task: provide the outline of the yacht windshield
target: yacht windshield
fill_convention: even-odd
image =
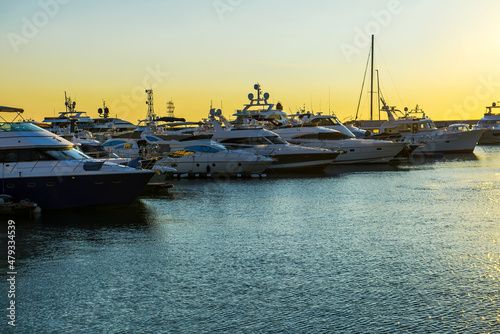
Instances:
[[[89,159],[90,157],[86,155],[82,152],[71,148],[72,149],[46,150],[45,153],[52,157],[56,160],[76,160]]]
[[[322,118],[316,118],[311,121],[311,123],[315,123],[319,126],[328,126],[339,125],[339,122],[334,118],[326,118],[320,117]]]
[[[2,122],[4,123],[0,123],[0,131],[8,132],[15,131],[44,131],[44,130],[37,126],[31,123],[14,123]]]
[[[287,144],[287,142],[280,137],[278,136],[267,136],[269,137],[264,137],[272,143],[275,144]]]
[[[221,144],[214,142],[213,141],[210,145],[210,146],[215,148],[221,151],[227,151],[227,148]]]

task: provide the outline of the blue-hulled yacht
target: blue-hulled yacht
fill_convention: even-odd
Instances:
[[[16,201],[27,199],[35,203],[43,209],[54,209],[99,206],[123,206],[132,203],[154,174],[154,171],[137,169],[104,161],[94,160],[75,148],[74,144],[54,134],[28,122],[14,122],[21,115],[23,109],[0,106],[0,183],[3,194],[10,195]],[[1,115],[7,113],[16,114],[13,121],[7,121]]]

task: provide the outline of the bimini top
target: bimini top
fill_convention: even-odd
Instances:
[[[24,109],[20,108],[16,108],[3,106],[0,106],[0,112],[13,112],[20,113],[24,112]]]

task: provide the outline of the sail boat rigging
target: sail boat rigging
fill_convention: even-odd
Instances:
[[[365,67],[365,72],[363,77],[363,81],[357,108],[356,112],[355,121],[359,120],[358,119],[360,105],[363,93],[366,78],[366,74],[370,63],[370,92],[369,90],[370,96],[370,121],[373,121],[373,93],[375,93],[374,88],[374,72],[377,71],[377,94],[379,94],[379,87],[378,70],[374,70],[374,35],[372,35],[371,42],[371,48],[368,57],[367,63]],[[379,122],[380,120],[380,107],[379,109]]]

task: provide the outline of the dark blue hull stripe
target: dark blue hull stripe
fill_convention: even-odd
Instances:
[[[5,194],[11,195],[15,201],[27,199],[35,203],[43,209],[54,209],[84,207],[95,206],[124,206],[133,202],[152,176],[154,173],[128,173],[124,174],[88,175],[59,176],[41,177],[6,178],[0,180],[0,186]]]

